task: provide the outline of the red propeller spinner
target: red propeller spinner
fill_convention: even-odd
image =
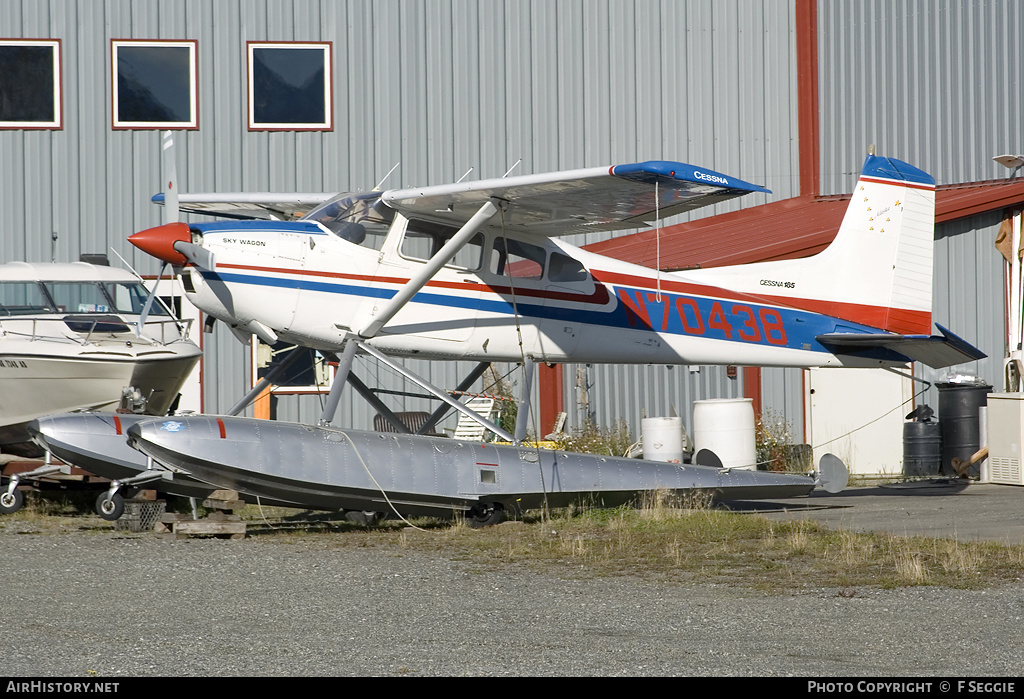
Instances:
[[[129,237],[128,241],[144,252],[173,265],[180,266],[186,264],[187,258],[173,247],[176,242],[191,242],[191,235],[188,224],[181,222],[173,222],[135,233]]]

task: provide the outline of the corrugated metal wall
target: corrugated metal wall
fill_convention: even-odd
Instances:
[[[520,159],[517,174],[661,158],[693,162],[770,187],[780,199],[797,193],[793,6],[772,1],[526,0],[244,0],[229,3],[200,0],[9,0],[0,5],[0,37],[62,39],[65,128],[59,131],[1,131],[0,151],[3,155],[0,252],[4,259],[50,260],[50,232],[57,231],[56,259],[77,259],[80,253],[115,249],[145,274],[156,273],[157,265],[124,242],[130,233],[159,223],[159,212],[148,200],[160,187],[159,134],[155,131],[113,131],[110,113],[110,39],[194,39],[198,41],[199,130],[178,133],[178,173],[184,191],[334,191],[371,188],[395,163],[402,162],[388,186],[453,182],[472,166],[471,178],[499,176]],[[245,41],[333,41],[335,128],[329,133],[247,132]],[[638,425],[639,413],[663,414],[696,396],[735,395],[736,384],[714,370],[692,375],[685,369],[641,368],[593,371],[594,416],[602,422],[622,417]],[[248,385],[248,352],[224,331],[204,337],[206,411],[226,410]],[[282,396],[277,405],[279,418],[313,420],[319,417],[319,398]],[[444,386],[453,387],[471,365],[413,362],[414,370]],[[370,421],[363,403],[349,395],[342,407],[342,423],[364,428]],[[368,366],[362,373],[389,388],[401,388],[401,382]],[[666,391],[636,395],[638,372]]]
[[[144,273],[156,273],[157,265],[124,242],[129,233],[159,223],[159,212],[148,199],[160,186],[158,132],[112,130],[110,124],[110,38],[196,39],[199,47],[199,130],[179,134],[178,173],[186,191],[333,191],[371,188],[396,162],[402,162],[388,186],[451,182],[473,166],[472,178],[499,176],[520,159],[519,174],[651,158],[670,158],[701,164],[769,187],[777,200],[798,194],[794,5],[772,1],[524,0],[242,0],[230,3],[201,0],[9,0],[0,5],[0,36],[62,39],[64,129],[57,131],[1,131],[0,251],[4,259],[49,260],[55,231],[57,260],[113,248]],[[1024,8],[1013,0],[978,3],[843,0],[818,4],[822,193],[849,191],[868,145],[917,164],[945,183],[1005,176],[991,156],[1021,150],[1018,114],[1022,51],[1016,38],[1024,23]],[[245,41],[331,41],[334,54],[334,130],[326,133],[247,132]],[[741,381],[726,378],[724,370],[653,367],[566,367],[563,375],[571,425],[585,413],[574,407],[579,376],[587,386],[589,414],[601,424],[679,411],[687,418],[692,399],[740,395]],[[983,303],[1000,304],[998,260],[988,254],[993,222],[984,220],[941,231],[937,262],[951,270],[949,286],[937,286],[935,318],[996,355],[996,310],[968,318]],[[248,352],[225,332],[205,336],[206,410],[225,410],[248,385]],[[802,403],[799,371],[765,370],[762,385],[764,406],[786,413],[798,427]],[[281,419],[316,420],[319,398],[284,396],[277,403]],[[412,362],[413,369],[443,386],[454,386],[470,365]],[[350,394],[342,408],[342,425],[369,426],[368,410]],[[368,365],[361,373],[388,388],[403,388],[391,375]]]
[[[1017,0],[984,0],[976,3],[957,0],[831,0],[819,3],[819,71],[821,186],[823,194],[848,192],[869,144],[875,144],[877,154],[897,157],[930,172],[940,184],[1003,178],[1008,171],[991,160],[994,155],[1021,152],[1021,89],[1024,76],[1024,44],[1020,41],[1024,23],[1024,6]]]
[[[1024,47],[1019,39],[1024,28],[1024,5],[1014,0],[988,0],[968,3],[951,0],[840,0],[818,3],[821,188],[823,194],[849,192],[869,144],[874,144],[878,154],[897,157],[926,170],[941,184],[1004,178],[1010,173],[991,159],[997,155],[1023,151],[1020,111],[1024,72]],[[1004,308],[1002,259],[992,246],[1001,220],[999,212],[939,225],[936,230],[932,318],[989,354],[988,359],[938,371],[916,363],[915,375],[933,382],[956,372],[977,375],[1001,389]],[[938,409],[937,392],[933,387],[916,399]]]
[[[933,299],[933,316],[936,321],[989,354],[986,359],[937,371],[922,365],[915,365],[915,374],[931,382],[942,381],[957,373],[978,376],[994,386],[997,391],[1003,390],[1002,367],[1005,351],[1005,308],[1003,259],[993,245],[1001,222],[1001,212],[996,211],[937,226],[934,268]],[[932,388],[917,399],[938,410],[938,398],[936,389]]]

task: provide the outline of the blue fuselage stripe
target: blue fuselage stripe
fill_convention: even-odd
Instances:
[[[668,334],[820,352],[830,352],[815,340],[816,336],[835,332],[878,333],[877,329],[809,311],[773,306],[762,306],[725,299],[662,292],[659,297],[651,290],[612,286],[608,292],[616,298],[616,303],[605,311],[532,303],[519,298],[514,308],[511,300],[484,298],[477,294],[441,294],[422,290],[413,297],[412,302],[484,313],[511,315],[518,309],[520,315],[541,320],[557,320],[623,329],[647,330]],[[397,290],[302,278],[284,278],[225,272],[203,271],[206,280],[275,288],[292,289],[377,299],[391,299]]]

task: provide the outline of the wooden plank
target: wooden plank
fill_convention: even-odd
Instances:
[[[175,534],[196,535],[215,535],[238,534],[244,535],[246,531],[246,524],[241,522],[228,522],[210,521],[205,520],[199,520],[176,522],[173,527]]]

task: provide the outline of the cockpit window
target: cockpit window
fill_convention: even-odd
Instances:
[[[394,210],[384,204],[377,193],[359,195],[341,194],[318,207],[304,216],[303,220],[317,221],[346,241],[376,250],[381,249],[394,216]]]
[[[499,237],[494,240],[491,259],[490,271],[497,275],[521,279],[541,279],[543,275],[546,252],[542,247],[503,237]]]
[[[86,282],[44,282],[44,287],[61,313],[109,313],[140,314],[148,293],[141,283],[128,282],[112,283]],[[154,303],[150,311],[151,315],[167,315],[160,304]]]
[[[428,260],[441,249],[456,232],[456,228],[418,220],[409,220],[400,248],[401,254],[407,258],[419,260]],[[479,269],[481,265],[484,237],[482,233],[478,233],[458,251],[448,266],[471,270]]]
[[[119,282],[117,283],[107,283],[103,285],[106,293],[114,303],[114,308],[118,313],[135,314],[141,314],[149,293],[147,289],[140,283],[129,283]],[[161,303],[154,301],[149,312],[150,316],[167,316],[167,311]]]
[[[549,280],[553,282],[569,282],[586,281],[588,278],[588,274],[582,263],[575,259],[559,252],[552,252],[549,261]]]

